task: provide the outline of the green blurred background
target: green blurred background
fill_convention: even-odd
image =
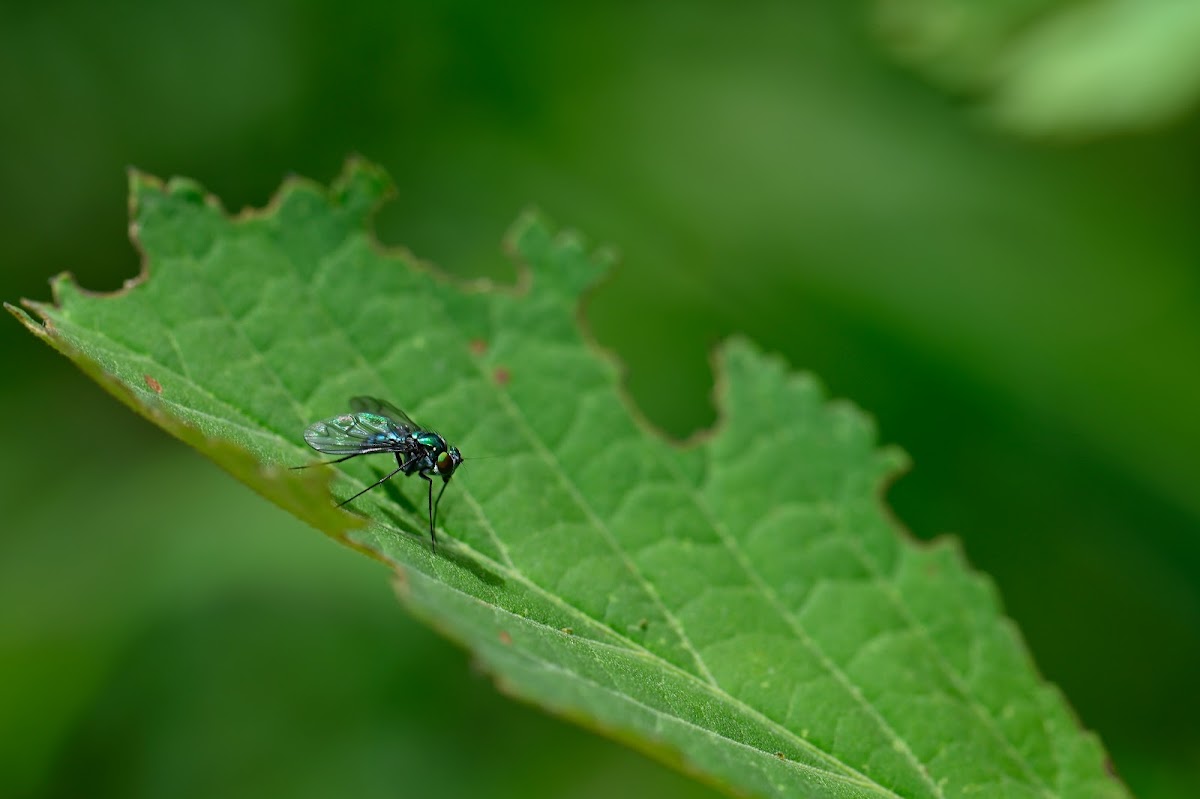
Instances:
[[[549,5],[230,2],[192,4],[123,0],[0,9],[1,298],[47,298],[47,277],[70,269],[87,289],[114,290],[139,269],[126,237],[125,166],[198,178],[232,210],[264,204],[286,173],[330,181],[352,151],[385,165],[400,192],[378,219],[379,236],[461,275],[513,276],[498,247],[504,230],[529,203],[623,253],[621,269],[591,297],[585,315],[597,339],[626,361],[631,397],[666,433],[681,437],[714,421],[708,351],[726,334],[744,332],[877,417],[883,441],[902,445],[916,464],[887,494],[898,518],[920,538],[956,533],[974,565],[992,575],[1046,677],[1061,686],[1086,726],[1101,733],[1119,772],[1141,797],[1200,796],[1200,121],[1184,102],[1128,132],[1031,138],[986,112],[986,92],[956,94],[896,36],[905,3],[891,0],[886,35],[870,3],[728,5],[585,2]],[[402,616],[382,569],[291,519],[125,409],[13,322],[0,325],[6,453],[0,485],[0,796],[80,796],[711,796],[711,792],[634,753],[502,698],[462,653]],[[1185,62],[1161,59],[1158,77],[1187,78]]]

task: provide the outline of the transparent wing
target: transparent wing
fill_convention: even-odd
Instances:
[[[364,412],[389,418],[398,426],[405,427],[410,430],[420,430],[424,429],[402,410],[384,400],[368,396],[357,396],[350,399],[350,408],[357,413]]]
[[[409,441],[408,430],[398,426],[390,417],[370,412],[343,415],[314,423],[305,430],[304,438],[310,447],[325,454],[338,455],[365,454],[379,452],[391,452],[404,450]]]

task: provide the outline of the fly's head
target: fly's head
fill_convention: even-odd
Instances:
[[[437,455],[436,462],[436,472],[442,477],[444,482],[448,482],[455,471],[462,463],[464,459],[457,447],[452,446]]]

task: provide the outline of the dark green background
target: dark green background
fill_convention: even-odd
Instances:
[[[1061,686],[1086,726],[1100,732],[1119,771],[1141,797],[1200,796],[1200,222],[1200,126],[1194,116],[1142,135],[1085,142],[1018,141],[889,59],[859,4],[774,5],[569,3],[544,8],[461,2],[417,10],[400,3],[123,2],[0,11],[1,297],[46,299],[49,275],[70,269],[87,289],[113,290],[139,269],[126,237],[125,166],[198,178],[232,210],[263,204],[288,172],[329,181],[352,151],[384,164],[400,192],[378,221],[379,236],[461,275],[513,276],[497,245],[507,225],[529,204],[623,253],[622,267],[590,300],[585,315],[598,340],[627,362],[629,393],[654,424],[679,437],[713,422],[707,352],[723,336],[741,330],[876,416],[883,440],[906,448],[916,467],[888,492],[897,517],[919,537],[957,533],[974,565],[993,576],[1045,675]],[[500,698],[464,655],[401,616],[383,570],[290,519],[130,413],[13,322],[2,324],[4,446],[0,556],[0,794],[71,796],[707,796],[706,790],[613,744]]]

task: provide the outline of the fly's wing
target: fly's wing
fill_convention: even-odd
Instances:
[[[384,400],[368,396],[357,396],[350,399],[350,408],[357,413],[365,412],[385,417],[393,421],[397,426],[406,428],[410,431],[424,429],[407,415],[404,411]]]
[[[369,412],[342,415],[314,423],[305,430],[304,437],[309,446],[321,453],[333,455],[347,455],[402,451],[408,442],[408,431],[399,427],[387,416]]]

